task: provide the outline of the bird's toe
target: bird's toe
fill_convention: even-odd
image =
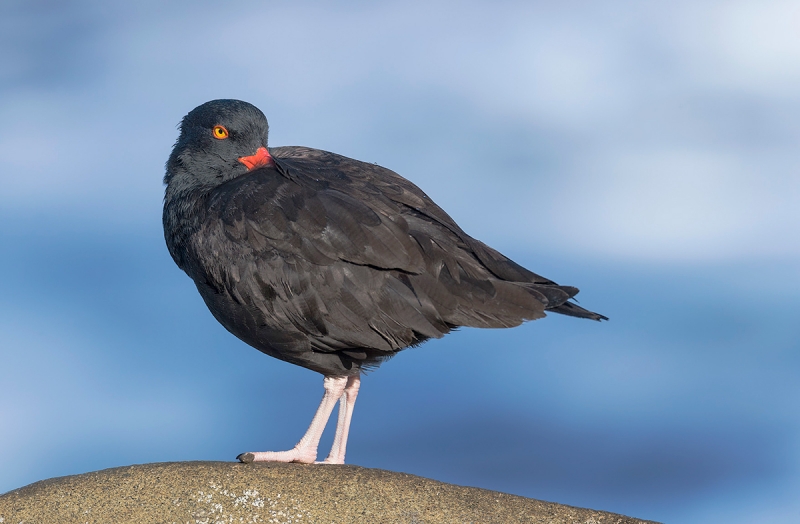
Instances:
[[[254,454],[250,452],[246,452],[241,454],[236,457],[241,463],[245,463],[248,464],[254,462],[255,458]]]

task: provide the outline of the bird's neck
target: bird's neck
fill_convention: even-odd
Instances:
[[[179,184],[180,180],[173,179],[166,188],[162,218],[166,243],[170,253],[178,266],[187,271],[187,262],[184,258],[192,236],[198,232],[205,218],[206,212],[206,202],[210,188]]]

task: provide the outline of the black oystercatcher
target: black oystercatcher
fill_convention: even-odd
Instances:
[[[516,326],[525,321],[545,317],[545,311],[598,320],[607,318],[569,302],[579,289],[560,285],[531,272],[466,233],[418,187],[387,168],[307,147],[267,148],[268,122],[260,110],[247,102],[217,99],[195,108],[181,121],[179,137],[166,165],[163,222],[167,246],[176,264],[192,278],[211,313],[232,334],[265,354],[324,374],[325,394],[307,432],[290,451],[243,453],[240,461],[315,462],[320,436],[337,401],[341,403],[333,446],[325,463],[343,463],[349,426],[363,370],[378,366],[403,349],[443,335],[460,326],[492,328]]]

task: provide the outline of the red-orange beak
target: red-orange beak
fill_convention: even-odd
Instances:
[[[242,157],[238,158],[238,161],[245,165],[249,171],[257,168],[269,166],[274,164],[273,159],[265,147],[259,147],[254,155]]]

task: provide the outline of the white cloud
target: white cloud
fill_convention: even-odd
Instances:
[[[762,173],[743,162],[741,157],[728,150],[716,151],[705,149],[618,150],[586,159],[581,164],[584,174],[561,186],[561,192],[553,201],[570,201],[570,209],[580,209],[581,213],[572,213],[559,232],[571,242],[577,241],[583,248],[604,256],[665,261],[735,257],[798,255],[797,247],[785,238],[796,227],[791,220],[792,202],[800,200],[800,182],[786,173]]]
[[[717,3],[706,18],[710,22],[708,43],[710,55],[722,65],[722,74],[725,81],[734,82],[758,94],[772,94],[797,98],[797,88],[800,82],[800,3],[789,1],[757,2],[739,1]],[[711,65],[712,60],[707,60],[706,65]]]

